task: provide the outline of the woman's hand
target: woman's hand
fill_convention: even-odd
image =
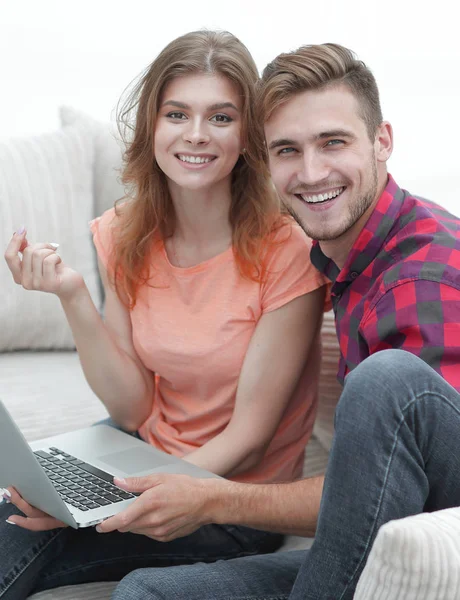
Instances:
[[[5,495],[8,501],[15,505],[25,516],[17,515],[12,515],[8,518],[8,522],[31,531],[46,531],[57,528],[67,527],[66,524],[45,513],[40,510],[33,507],[25,501],[15,489],[11,487],[7,489],[10,495],[11,496]]]
[[[44,243],[28,244],[26,231],[14,234],[5,251],[5,259],[16,283],[28,290],[36,290],[55,294],[61,298],[69,298],[83,285],[83,277],[78,273],[64,264],[60,256],[56,252],[57,244]]]
[[[186,475],[164,474],[155,474],[147,476],[123,480],[115,478],[114,483],[124,490],[138,493],[143,492],[128,508],[98,525],[97,531],[101,533],[107,533],[115,530],[145,535],[162,542],[168,541],[191,534],[203,525],[215,522],[214,517],[211,513],[213,505],[213,500],[221,487],[231,483],[221,479],[198,479]]]

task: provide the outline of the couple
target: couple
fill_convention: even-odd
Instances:
[[[5,255],[17,284],[58,294],[72,327],[85,374],[118,426],[229,479],[202,481],[179,476],[154,476],[116,484],[143,494],[129,509],[91,530],[70,531],[23,501],[14,489],[8,492],[10,503],[1,508],[1,536],[0,599],[24,598],[32,591],[85,581],[121,579],[113,598],[294,598],[351,598],[379,527],[390,519],[460,504],[457,431],[460,415],[459,341],[460,259],[459,221],[439,207],[401,190],[385,170],[392,148],[392,127],[382,119],[376,83],[368,69],[343,47],[331,44],[307,47],[277,58],[265,68],[261,81],[246,48],[229,34],[198,32],[178,38],[161,53],[136,89],[126,116],[137,109],[134,134],[127,151],[124,179],[133,191],[125,202],[92,224],[107,299],[105,326],[99,319],[80,276],[63,264],[50,244],[29,244],[25,231],[14,235]],[[336,413],[336,430],[326,477],[298,480],[304,443],[310,435],[314,409],[318,326],[328,301],[325,285],[329,279],[341,353],[339,376],[345,386]],[[317,531],[312,551],[269,554],[281,544],[281,533],[311,535]],[[279,196],[314,244],[278,208],[267,174],[267,161]]]

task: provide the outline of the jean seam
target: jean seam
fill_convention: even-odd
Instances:
[[[222,560],[235,559],[253,556],[259,553],[256,551],[243,551],[243,550],[229,557],[228,553],[225,553],[219,556],[213,556],[210,560],[210,556],[205,554],[193,557],[193,563],[202,561],[210,563]],[[44,583],[48,581],[52,581],[54,577],[61,577],[64,575],[68,575],[81,570],[81,566],[67,569],[63,569],[57,573],[54,572],[48,576],[41,577],[39,582]],[[84,567],[94,567],[100,565],[110,565],[128,560],[126,556],[121,556],[116,558],[107,559],[85,563]],[[159,553],[147,555],[149,558],[154,559],[159,559],[158,558],[167,560],[176,559],[180,561],[190,561],[191,559],[190,555],[186,555],[174,554],[174,556]],[[132,559],[136,560],[140,558],[145,558],[146,554],[141,554],[129,557],[130,561]],[[187,564],[184,562],[180,562],[177,566]],[[275,596],[273,600],[277,600]]]
[[[422,397],[428,397],[432,396],[444,401],[456,412],[460,414],[460,411],[450,401],[450,400],[440,393],[427,390],[426,391],[420,392],[409,401],[406,405],[401,408],[402,415],[394,434],[394,440],[385,472],[384,481],[378,502],[373,524],[370,533],[366,542],[364,552],[362,552],[361,557],[357,565],[339,599],[342,600],[350,585],[353,581],[363,561],[363,558],[367,551],[381,510],[383,499],[388,481],[388,477],[398,440],[401,427],[406,421],[406,411],[411,407]]]
[[[37,558],[47,549],[51,542],[55,541],[63,532],[66,528],[62,528],[61,530],[57,532],[54,536],[50,538],[46,544],[36,552],[30,561],[28,561],[12,580],[0,593],[0,598],[5,594],[24,572],[28,568],[32,565]],[[5,578],[8,576],[6,574]]]

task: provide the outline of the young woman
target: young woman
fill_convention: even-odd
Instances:
[[[105,320],[101,319],[89,295],[82,276],[63,263],[51,244],[30,244],[24,231],[14,234],[5,256],[14,278],[22,287],[57,294],[69,321],[86,378],[118,427],[137,434],[150,444],[225,477],[248,482],[289,481],[301,475],[304,448],[313,425],[319,364],[318,332],[325,299],[325,282],[309,263],[309,241],[290,218],[282,215],[268,176],[262,129],[253,105],[258,72],[246,47],[230,33],[202,31],[181,36],[166,47],[148,69],[128,101],[121,117],[132,129],[126,152],[123,179],[127,187],[126,199],[91,223],[106,295]],[[128,509],[114,518],[118,530],[103,536],[93,529],[72,530],[27,504],[14,489],[10,489],[10,505],[0,508],[0,598],[25,598],[28,592],[86,581],[117,580],[135,568],[221,559],[275,550],[282,542],[279,535],[241,527],[206,523],[187,488],[189,477],[157,475]],[[197,511],[196,527],[181,529],[180,512]]]

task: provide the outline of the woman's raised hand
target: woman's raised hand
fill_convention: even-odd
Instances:
[[[78,273],[65,265],[56,251],[58,244],[44,243],[29,244],[26,231],[22,230],[14,234],[5,251],[5,259],[16,283],[25,289],[41,291],[55,294],[62,299],[71,297],[83,284],[83,277]]]

